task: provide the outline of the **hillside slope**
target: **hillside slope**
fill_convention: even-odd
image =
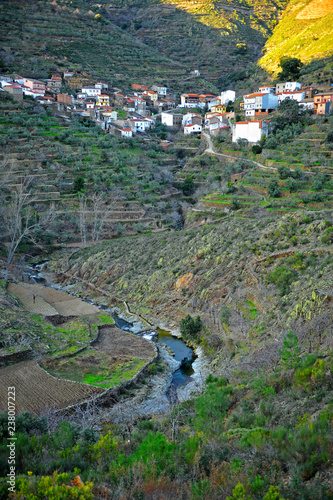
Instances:
[[[169,85],[190,78],[190,72],[199,67],[202,76],[210,82],[217,83],[222,75],[255,61],[285,5],[285,0],[253,1],[214,2],[210,1],[191,2],[150,0],[149,2],[125,0],[97,4],[92,1],[77,0],[70,2],[66,0],[40,1],[32,4],[25,0],[15,0],[0,5],[3,68],[41,78],[54,71],[70,68],[88,72],[101,78],[106,78],[117,84],[116,74],[123,74],[122,81],[140,79],[147,83],[162,81]]]
[[[183,231],[115,240],[76,253],[69,262],[65,280],[76,284],[78,293],[89,294],[87,283],[99,288],[97,295],[103,302],[102,289],[108,293],[104,300],[111,296],[130,301],[132,311],[137,311],[156,324],[163,323],[178,328],[179,320],[187,314],[200,315],[206,327],[201,343],[215,359],[215,366],[221,370],[234,365],[247,370],[271,363],[277,355],[277,348],[288,328],[299,334],[302,348],[306,351],[314,347],[329,348],[332,323],[332,303],[324,298],[332,296],[332,245],[325,243],[328,224],[332,224],[330,210],[306,216],[306,212],[301,211],[283,216],[279,222],[261,210],[257,217],[245,219],[233,217],[223,222]]]
[[[280,22],[275,29],[273,34],[266,44],[265,49],[266,54],[260,61],[260,66],[270,72],[277,72],[280,59],[287,55],[291,57],[298,57],[305,63],[332,55],[333,51],[333,0],[292,0],[285,11]]]

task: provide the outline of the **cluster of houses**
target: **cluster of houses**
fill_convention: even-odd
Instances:
[[[168,126],[182,128],[185,134],[200,134],[204,128],[212,135],[218,135],[230,129],[232,133],[232,141],[245,140],[252,144],[260,141],[263,135],[267,136],[270,131],[270,114],[276,111],[281,102],[288,98],[297,101],[304,109],[311,110],[315,114],[322,115],[329,114],[333,109],[333,90],[321,92],[312,87],[304,87],[298,82],[286,82],[271,86],[260,86],[257,92],[245,95],[241,101],[235,104],[235,92],[230,90],[223,92],[217,97],[211,95],[181,94],[181,103],[178,107],[188,109],[187,115],[182,114],[179,110],[161,113],[161,122]],[[190,108],[197,108],[206,109],[205,117],[190,112]],[[245,120],[235,122],[235,113],[229,109],[237,109],[238,114],[244,114]]]
[[[276,84],[276,87],[270,86],[263,86],[259,87],[258,92],[249,94],[243,96],[243,100],[240,104],[240,110],[244,112],[245,116],[245,121],[237,122],[232,126],[232,139],[234,143],[241,139],[245,139],[252,143],[259,142],[264,134],[266,137],[270,130],[269,125],[269,114],[276,110],[282,101],[288,98],[297,101],[303,109],[310,110],[315,114],[322,115],[327,115],[333,110],[333,91],[329,91],[321,92],[313,87],[302,87],[302,84],[298,82],[285,82]]]
[[[275,87],[268,85],[259,87],[257,92],[245,95],[242,100],[236,100],[236,93],[232,90],[223,91],[219,96],[208,94],[182,93],[178,99],[168,87],[154,84],[150,89],[144,85],[133,83],[130,92],[124,94],[118,89],[111,89],[106,82],[91,83],[88,78],[82,78],[68,71],[42,81],[17,75],[12,77],[0,75],[1,90],[9,93],[16,99],[21,100],[26,95],[44,104],[54,104],[60,111],[89,117],[105,130],[119,137],[131,137],[135,134],[147,132],[155,123],[157,117],[160,117],[162,124],[181,131],[186,135],[199,135],[204,128],[212,135],[220,135],[231,130],[233,143],[243,139],[255,144],[270,132],[269,122],[270,114],[276,110],[281,102],[287,98],[297,101],[300,105],[316,114],[323,115],[329,114],[333,107],[333,90],[321,92],[312,87],[304,87],[298,82],[290,82],[278,83]],[[73,96],[62,92],[63,85],[68,84],[72,86],[81,83],[80,89]],[[239,114],[244,114],[244,121],[235,121],[235,111]]]

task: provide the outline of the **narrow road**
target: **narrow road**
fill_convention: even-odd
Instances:
[[[259,163],[249,159],[235,156],[218,153],[214,151],[212,142],[211,137],[208,133],[204,132],[203,131],[202,135],[206,138],[208,145],[208,147],[204,152],[208,154],[212,154],[218,157],[222,157],[229,158],[236,160],[240,159],[245,161],[250,162],[255,165],[262,169],[270,171],[277,171],[277,168],[273,167],[267,167]]]
[[[277,172],[278,170],[277,168],[273,167],[267,167],[258,162],[257,162],[253,160],[241,157],[238,157],[215,152],[213,148],[211,137],[208,133],[202,131],[202,135],[206,138],[208,144],[208,148],[204,151],[207,154],[211,154],[220,157],[230,158],[235,160],[239,160],[240,159],[244,161],[249,162],[255,165],[259,168],[268,171]],[[313,175],[314,175],[314,173],[309,171],[303,171],[304,174]],[[295,170],[293,169],[289,169],[293,172]]]

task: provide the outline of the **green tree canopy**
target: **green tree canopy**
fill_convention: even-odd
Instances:
[[[195,188],[193,180],[191,177],[186,177],[183,183],[182,188],[184,195],[189,196],[193,194],[195,190]]]
[[[277,197],[280,195],[280,191],[278,181],[276,178],[272,178],[269,182],[268,187],[268,191],[269,195],[273,197]]]
[[[300,71],[303,65],[302,61],[300,59],[296,58],[282,58],[280,61],[281,71],[278,75],[279,82],[280,81],[286,81],[290,80],[292,81],[297,80],[300,76]]]
[[[287,98],[281,102],[278,108],[277,113],[271,120],[271,125],[275,131],[278,129],[282,130],[288,125],[298,122],[300,118],[300,111],[298,102],[292,99]]]
[[[198,316],[194,319],[188,314],[185,318],[180,321],[180,329],[182,336],[186,339],[192,340],[197,338],[199,332],[202,328],[202,322],[200,316]]]

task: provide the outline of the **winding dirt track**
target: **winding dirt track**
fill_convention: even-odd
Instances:
[[[260,163],[250,159],[246,158],[223,154],[224,153],[218,153],[214,151],[212,142],[211,138],[209,134],[205,132],[201,133],[205,138],[207,142],[208,146],[208,148],[204,151],[206,154],[210,154],[215,156],[217,157],[226,158],[230,158],[236,160],[240,160],[252,163],[254,165],[263,170],[275,172],[279,171],[278,170],[278,169],[274,167],[267,167]],[[302,171],[306,174],[310,175],[314,175],[314,172],[308,171]],[[291,168],[290,169],[293,173],[294,169]]]

